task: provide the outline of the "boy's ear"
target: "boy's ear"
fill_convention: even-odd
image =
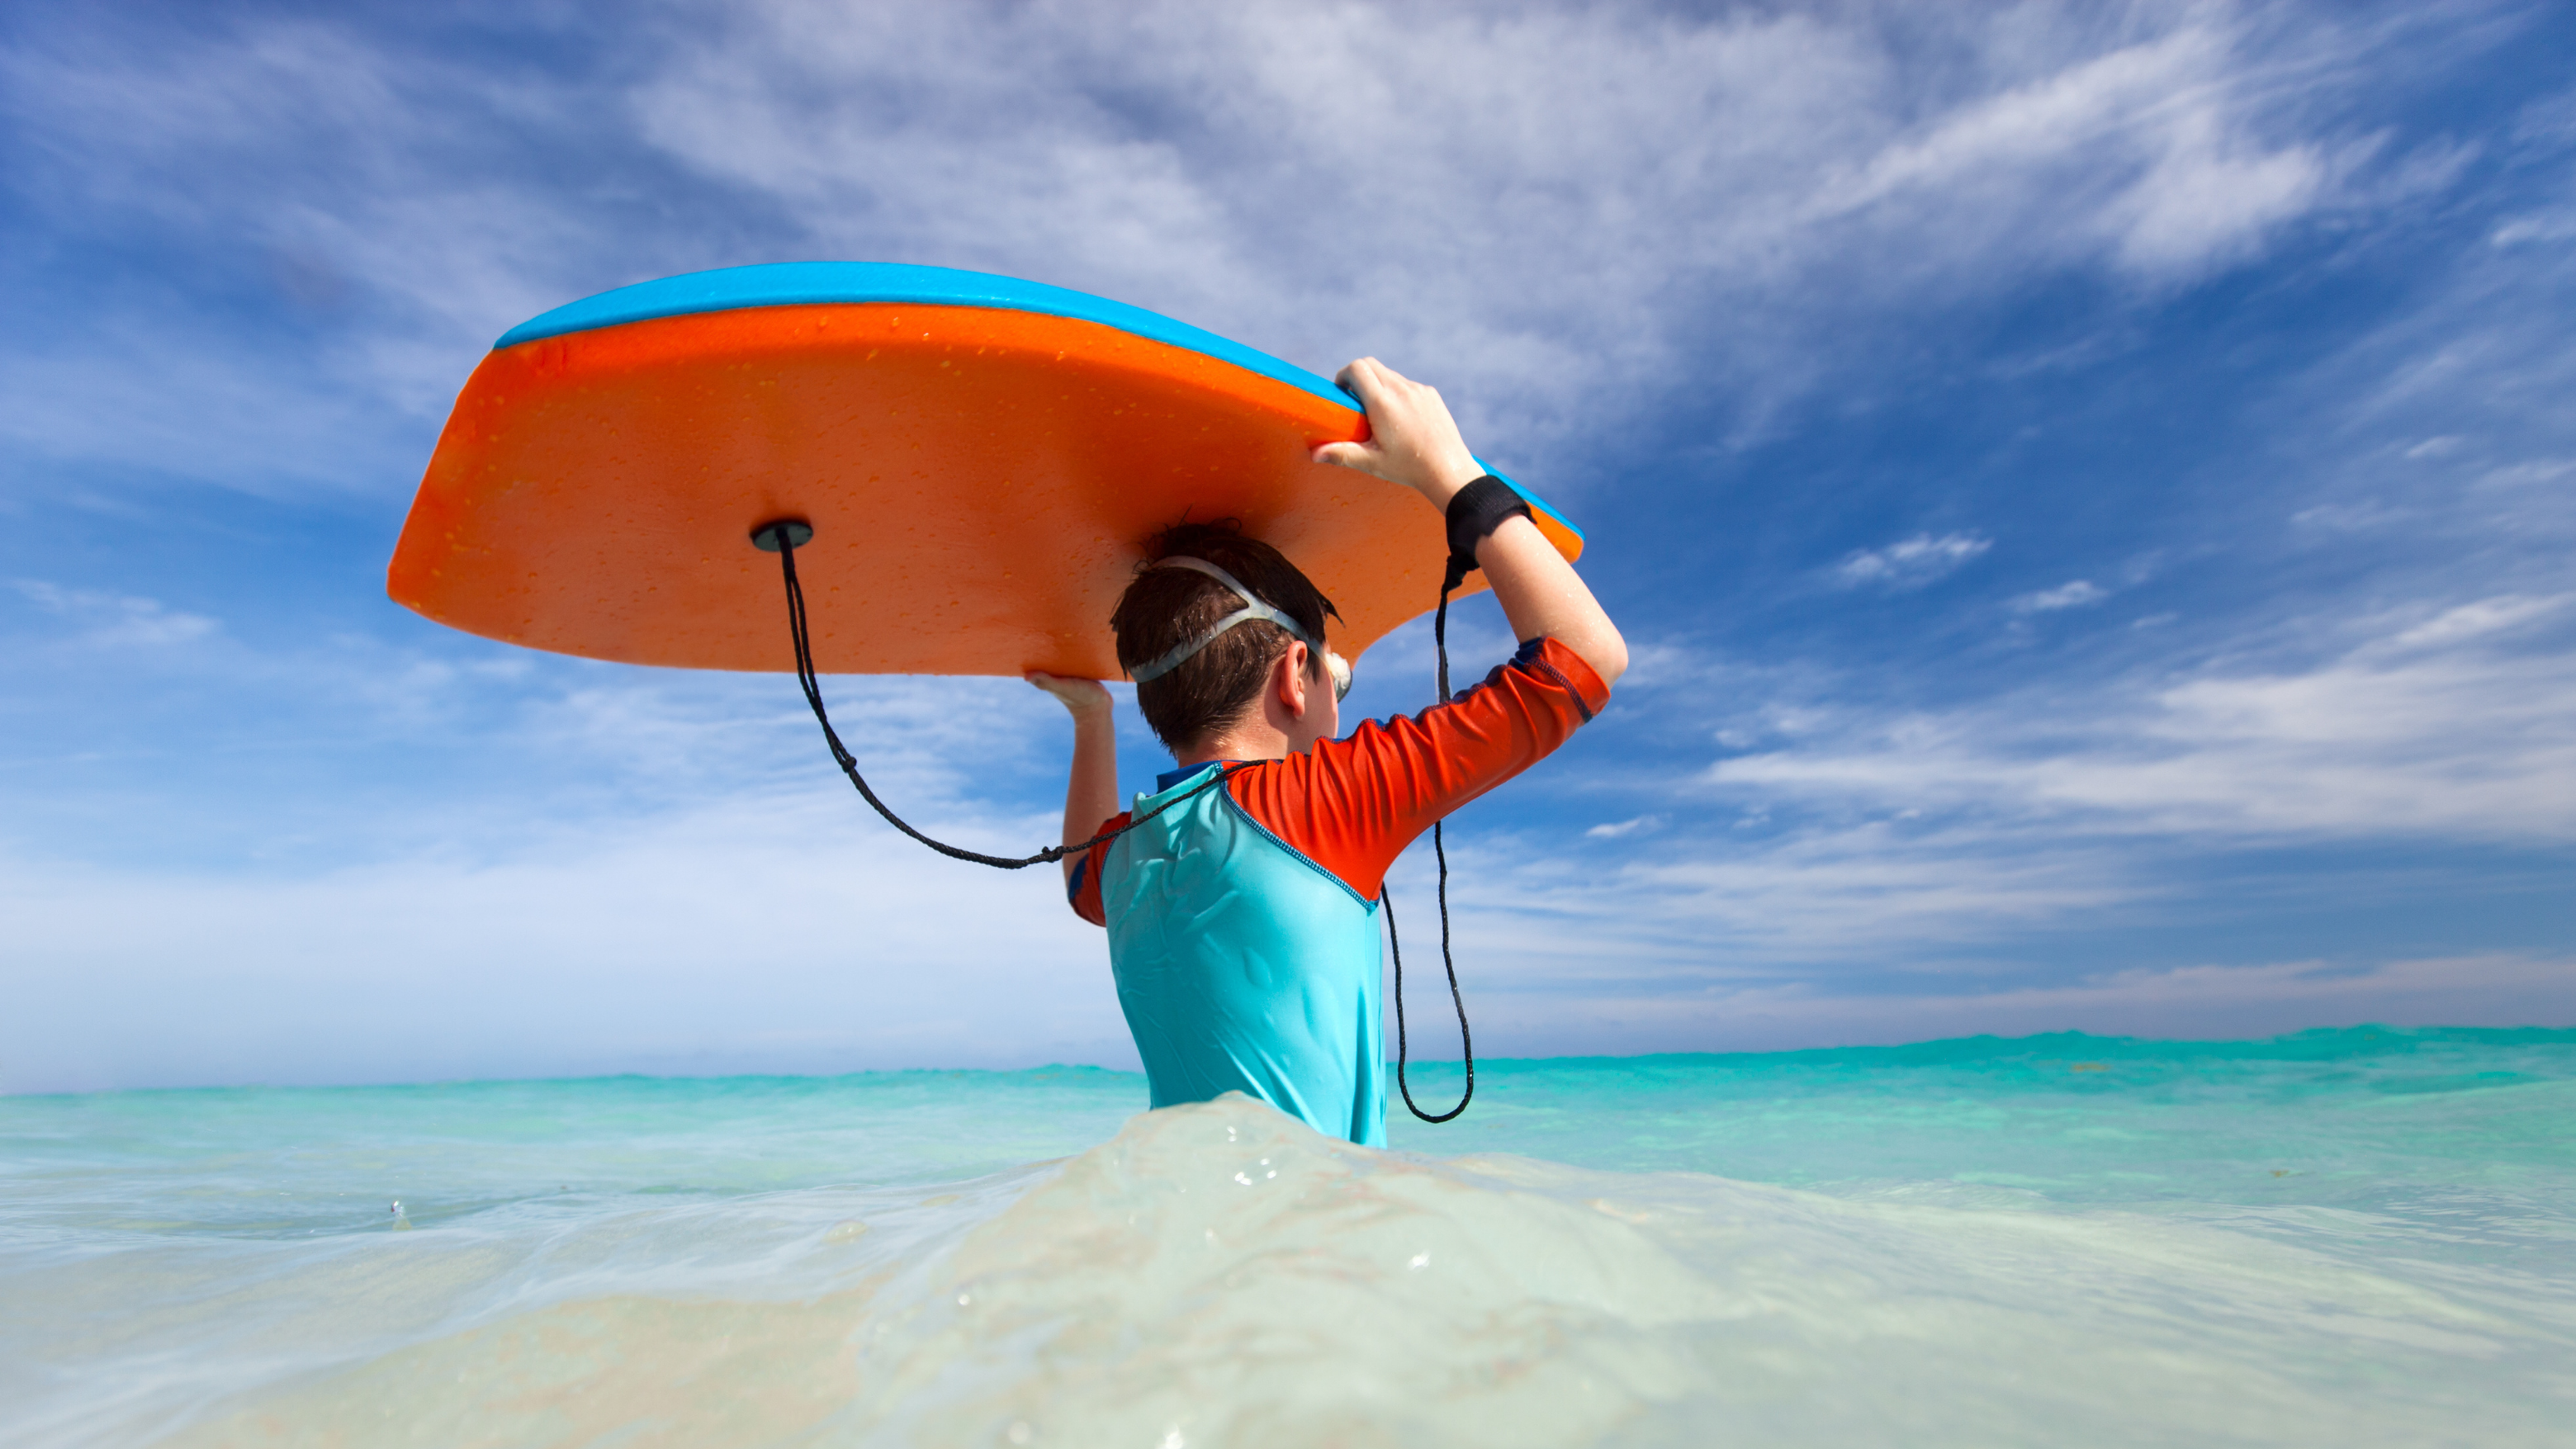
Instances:
[[[1309,688],[1305,675],[1306,645],[1292,641],[1273,666],[1276,694],[1281,705],[1293,716],[1302,717],[1306,711]]]

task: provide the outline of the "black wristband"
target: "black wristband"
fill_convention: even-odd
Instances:
[[[1512,486],[1500,478],[1487,473],[1465,486],[1451,498],[1446,509],[1446,529],[1450,551],[1444,593],[1454,590],[1477,565],[1475,547],[1511,517],[1534,518],[1528,504]]]

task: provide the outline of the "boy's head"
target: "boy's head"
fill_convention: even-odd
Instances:
[[[1137,702],[1149,725],[1176,757],[1261,709],[1261,694],[1277,663],[1298,640],[1278,625],[1255,619],[1225,630],[1164,674],[1137,682]],[[1111,619],[1120,665],[1132,674],[1197,639],[1245,606],[1242,598],[1210,574],[1188,567],[1149,566],[1129,585]],[[1273,547],[1246,536],[1233,521],[1176,525],[1156,537],[1150,548],[1153,560],[1198,559],[1232,576],[1258,600],[1294,620],[1311,641],[1323,640],[1325,615],[1338,613],[1307,577]],[[1322,650],[1309,650],[1307,668],[1311,682],[1329,693],[1333,687]]]

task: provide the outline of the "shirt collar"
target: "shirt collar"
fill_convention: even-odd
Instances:
[[[1155,794],[1162,794],[1209,769],[1239,763],[1235,761],[1208,761],[1163,772],[1157,776]]]

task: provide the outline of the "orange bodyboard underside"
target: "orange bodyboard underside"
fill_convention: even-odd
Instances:
[[[1091,321],[993,307],[831,302],[661,317],[525,342],[490,353],[459,396],[397,547],[388,579],[392,598],[437,622],[510,643],[606,660],[698,668],[789,671],[793,666],[777,557],[749,543],[755,526],[787,516],[809,520],[816,534],[795,559],[808,597],[816,665],[826,673],[1120,676],[1107,621],[1157,530],[1177,520],[1231,517],[1297,562],[1340,609],[1327,640],[1350,658],[1435,603],[1446,549],[1440,513],[1409,489],[1309,460],[1314,444],[1367,436],[1362,414],[1228,362]],[[1540,525],[1570,559],[1580,537],[1543,511]]]

